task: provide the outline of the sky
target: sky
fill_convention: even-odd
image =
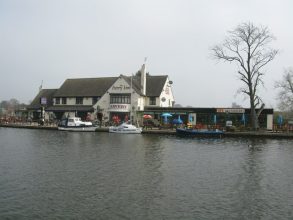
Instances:
[[[258,26],[267,26],[276,39],[270,46],[280,51],[277,57],[265,67],[264,86],[260,88],[260,94],[267,108],[277,108],[277,92],[274,88],[274,82],[281,79],[285,68],[292,66],[293,48],[293,31],[292,27],[293,15],[293,1],[289,0],[178,0],[38,0],[0,0],[0,101],[15,98],[22,102],[28,103],[35,98],[41,83],[44,89],[59,88],[67,78],[115,77],[121,74],[129,75],[138,71],[147,56],[147,71],[152,75],[168,75],[173,82],[173,92],[177,103],[183,106],[204,107],[231,107],[233,102],[244,107],[249,107],[248,98],[236,92],[242,85],[238,77],[236,64],[218,61],[212,58],[211,48],[220,43],[227,37],[227,32],[243,22],[251,22]]]

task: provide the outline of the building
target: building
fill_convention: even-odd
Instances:
[[[44,119],[46,120],[50,120],[53,116],[47,112],[45,115],[45,109],[53,105],[53,97],[57,90],[58,89],[41,89],[37,95],[30,104],[30,105],[27,106],[28,114],[29,118],[37,120],[43,117],[44,115]]]
[[[193,127],[202,128],[215,127],[220,129],[225,128],[228,121],[232,125],[238,128],[250,127],[250,123],[249,119],[250,115],[250,108],[244,108],[240,107],[234,108],[205,108],[183,107],[176,107],[168,108],[170,107],[163,108],[152,106],[146,106],[143,113],[151,115],[153,118],[162,122],[163,118],[161,117],[162,113],[168,112],[172,116],[168,118],[169,122],[179,117],[183,122],[185,124],[190,123]],[[260,128],[269,130],[273,130],[273,120],[274,109],[263,109],[260,114],[258,119]]]
[[[189,123],[194,126],[206,128],[213,126],[221,128],[225,127],[228,122],[237,127],[245,127],[249,126],[249,121],[250,109],[238,107],[230,108],[194,108],[174,107],[175,100],[172,90],[172,83],[167,75],[150,75],[146,73],[146,67],[144,63],[140,70],[134,75],[121,75],[117,77],[66,79],[59,89],[42,89],[28,108],[35,119],[43,118],[47,120],[55,119],[59,120],[63,117],[74,116],[78,116],[84,119],[95,120],[101,116],[103,121],[113,121],[113,119],[123,121],[130,119],[138,122],[142,125],[143,115],[146,114],[151,115],[152,119],[156,120],[162,124],[166,123],[166,119],[162,117],[162,113],[168,113],[173,116],[168,118],[167,122],[172,123],[174,119],[180,118],[185,124]],[[272,130],[273,126],[273,109],[264,109],[259,116],[260,127]]]
[[[141,116],[146,106],[168,107],[172,107],[175,102],[172,90],[172,83],[167,75],[161,75],[153,76],[146,73],[146,66],[144,63],[137,74],[129,76],[123,75],[116,77],[87,78],[73,79],[66,79],[59,89],[42,89],[33,101],[29,108],[33,113],[35,117],[45,117],[45,119],[49,119],[53,112],[56,119],[71,116],[78,116],[84,119],[89,118],[94,121],[99,113],[105,121],[111,120],[114,116],[122,120],[128,119],[137,120],[141,120]]]

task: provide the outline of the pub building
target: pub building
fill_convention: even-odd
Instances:
[[[202,128],[206,128],[211,127],[222,128],[226,126],[228,122],[234,126],[249,126],[249,119],[250,109],[246,108],[198,108],[174,107],[175,100],[172,89],[173,82],[169,80],[168,75],[151,75],[146,72],[146,66],[144,63],[140,70],[134,75],[121,75],[117,77],[83,78],[65,80],[59,89],[41,89],[28,108],[32,117],[36,119],[41,117],[48,121],[52,119],[59,120],[64,117],[75,116],[80,117],[84,120],[96,120],[101,117],[104,122],[110,122],[114,121],[118,122],[130,120],[137,122],[141,125],[143,124],[143,115],[150,115],[151,118],[161,124],[170,123],[179,117],[185,124],[190,123],[193,127]],[[273,109],[264,109],[259,116],[259,121],[260,127],[269,130],[273,130]],[[168,112],[171,116],[166,119],[161,115]]]
[[[59,89],[42,89],[28,108],[34,118],[40,117],[41,108],[44,107],[45,113],[45,119],[49,120],[53,117],[58,120],[64,117],[74,116],[81,117],[83,120],[88,119],[93,120],[97,119],[97,115],[102,115],[103,121],[112,121],[113,118],[122,121],[129,119],[135,121],[142,122],[142,114],[146,106],[167,107],[172,107],[175,102],[172,90],[172,81],[170,81],[168,75],[151,75],[146,72],[146,66],[144,63],[140,70],[134,75],[121,75],[117,77],[84,78],[74,79],[66,79]],[[40,100],[45,98],[48,100],[46,105],[41,105]]]

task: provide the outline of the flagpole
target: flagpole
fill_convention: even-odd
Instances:
[[[132,108],[132,82],[133,78],[132,80],[133,76],[131,73],[131,80],[130,95],[130,115],[131,125],[133,123]]]

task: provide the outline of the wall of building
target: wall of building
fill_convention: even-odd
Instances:
[[[273,114],[268,114],[267,117],[267,130],[273,130]]]
[[[92,105],[93,103],[93,98],[91,97],[84,97],[83,100],[83,105]]]
[[[167,79],[164,86],[163,90],[159,98],[159,106],[162,107],[172,107],[173,101],[174,103],[174,98],[173,93],[171,87],[170,83],[169,85],[169,80],[167,77]]]
[[[167,79],[164,86],[162,91],[159,97],[156,97],[156,103],[155,105],[151,105],[150,101],[150,97],[145,97],[145,102],[144,106],[159,107],[171,107],[173,106],[174,98],[171,85],[170,85],[168,77]]]
[[[66,103],[65,105],[76,105],[76,97],[66,97]],[[92,105],[93,99],[92,97],[83,97],[83,104],[81,105]],[[60,98],[60,104],[56,104],[56,98],[52,99],[54,100],[54,105],[63,105],[65,104],[62,104],[62,98]]]
[[[136,112],[138,111],[142,111],[144,108],[145,101],[145,97],[141,96],[133,89],[131,87],[121,76],[109,89],[94,106],[94,109],[97,109],[98,105],[101,113],[102,111],[104,118],[105,121],[111,120],[110,117],[111,112],[123,112],[128,113],[133,116],[133,120],[137,120],[137,116]],[[116,103],[110,103],[110,95],[113,94],[131,94],[131,99],[130,104],[124,103],[126,104]],[[97,114],[97,111],[95,111],[94,114]]]

